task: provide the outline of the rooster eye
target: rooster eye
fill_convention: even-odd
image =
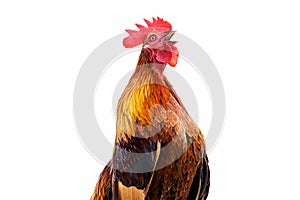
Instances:
[[[156,35],[151,35],[149,38],[151,42],[152,40],[152,42],[156,40]]]

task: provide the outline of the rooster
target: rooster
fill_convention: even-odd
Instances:
[[[210,182],[209,178],[210,174],[205,148],[204,138],[196,123],[194,122],[163,72],[168,63],[172,67],[176,66],[179,54],[175,41],[170,40],[174,34],[171,24],[161,18],[157,17],[152,22],[145,19],[147,27],[136,23],[138,30],[125,30],[130,35],[123,40],[123,44],[127,49],[142,44],[142,48],[136,68],[118,102],[117,111],[115,144],[112,159],[105,167],[101,174],[98,182],[90,200],[157,200],[172,199],[205,200],[208,194]]]

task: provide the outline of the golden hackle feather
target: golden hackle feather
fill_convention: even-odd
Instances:
[[[117,112],[116,134],[115,145],[119,147],[132,152],[143,153],[145,149],[152,155],[153,171],[142,173],[132,173],[115,170],[112,164],[112,170],[105,170],[96,187],[95,192],[91,200],[105,199],[110,194],[112,199],[122,200],[132,199],[141,200],[145,199],[149,200],[178,199],[197,199],[204,200],[207,196],[209,185],[209,174],[208,161],[205,152],[205,145],[203,136],[197,125],[191,118],[167,78],[154,70],[152,64],[149,64],[147,58],[142,52],[139,59],[138,64],[127,86],[122,94],[118,103]],[[139,160],[129,160],[121,156],[122,160],[117,160],[119,165],[127,167],[130,163],[134,164],[139,162]],[[174,158],[177,162],[167,163],[167,161]],[[170,151],[161,151],[165,148],[170,148]],[[156,166],[166,166],[157,170]],[[106,189],[110,189],[111,195]]]

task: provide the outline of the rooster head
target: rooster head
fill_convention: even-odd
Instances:
[[[172,31],[172,25],[166,21],[161,18],[157,17],[157,19],[153,18],[153,22],[147,21],[149,20],[144,19],[148,27],[138,24],[136,24],[139,30],[134,30],[126,29],[126,32],[130,35],[123,40],[123,45],[127,48],[131,48],[141,44],[143,44],[143,48],[142,50],[152,63],[168,64],[173,67],[177,64],[179,54],[178,50],[175,46],[176,41],[170,41],[175,32],[176,31]]]

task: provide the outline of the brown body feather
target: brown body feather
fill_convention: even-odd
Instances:
[[[150,64],[148,58],[144,54],[142,49],[136,69],[130,80],[119,101],[117,111],[117,117],[115,147],[112,161],[106,166],[101,175],[91,200],[110,199],[121,200],[134,199],[138,200],[143,199],[159,200],[168,199],[196,199],[203,200],[207,198],[209,187],[209,170],[207,157],[205,151],[205,145],[203,136],[200,130],[196,124],[191,118],[167,78],[155,69],[159,64]],[[127,152],[136,153],[147,153],[151,155],[150,159],[145,161],[136,157],[132,158],[118,148]],[[151,170],[145,172],[135,173],[128,170],[133,166],[150,166]],[[169,160],[176,160],[169,164]],[[165,147],[168,151],[163,150]]]

